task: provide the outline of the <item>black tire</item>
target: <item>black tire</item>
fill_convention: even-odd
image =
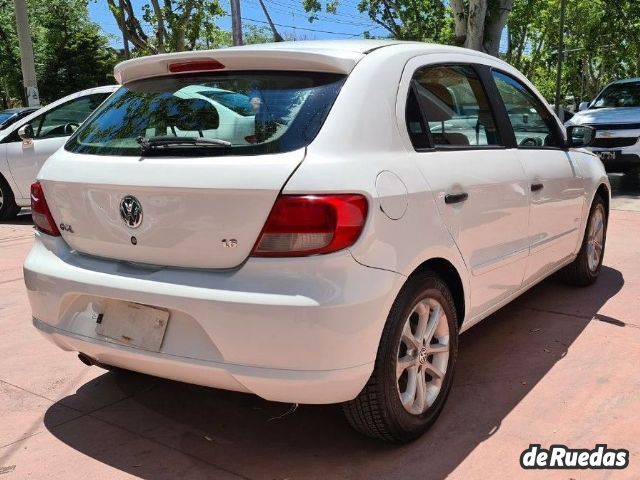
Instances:
[[[0,208],[0,220],[10,220],[16,218],[21,208],[16,204],[14,195],[10,187],[1,174],[0,175],[0,199],[1,203]]]
[[[343,410],[348,421],[355,430],[367,436],[392,443],[402,443],[410,441],[420,436],[434,423],[441,411],[451,388],[458,350],[458,320],[452,295],[446,283],[434,272],[426,271],[413,275],[401,290],[390,311],[381,338],[373,373],[365,387],[355,399],[343,404]],[[449,352],[446,369],[439,392],[429,407],[422,414],[412,414],[404,407],[400,398],[400,389],[396,374],[396,366],[404,327],[415,306],[425,299],[433,299],[439,303],[446,316],[449,336],[448,342]],[[433,361],[433,356],[428,361]]]
[[[561,271],[561,277],[567,284],[578,286],[588,286],[593,284],[597,279],[600,273],[605,252],[606,237],[608,222],[608,217],[606,207],[602,198],[597,194],[593,201],[590,211],[581,247],[579,252],[575,260]],[[589,262],[590,246],[590,240],[589,236],[595,217],[597,211],[601,212],[603,220],[603,225],[602,250],[595,268],[591,267]]]

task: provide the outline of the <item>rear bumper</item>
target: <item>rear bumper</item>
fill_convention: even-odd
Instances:
[[[65,350],[82,352],[103,363],[179,381],[256,394],[270,400],[303,403],[336,403],[354,398],[369,378],[387,313],[403,281],[401,275],[360,265],[346,252],[323,256],[293,259],[249,259],[239,270],[224,272],[185,270],[145,267],[81,256],[71,251],[63,240],[38,234],[24,266],[25,280],[36,326],[46,337]],[[121,344],[97,335],[91,313],[99,309],[102,302],[115,300],[128,301],[169,309],[171,315],[160,352],[152,352]]]

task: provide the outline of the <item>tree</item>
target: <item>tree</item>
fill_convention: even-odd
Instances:
[[[564,67],[561,85],[561,95],[574,97],[576,102],[592,99],[606,84],[613,80],[640,75],[640,39],[637,33],[640,28],[640,3],[635,0],[594,0],[587,2],[576,0],[568,0],[566,25],[563,33],[565,45]],[[505,59],[526,74],[548,99],[552,98],[555,87],[555,70],[557,66],[557,47],[559,36],[559,0],[516,0],[508,21],[509,45]]]
[[[152,0],[142,6],[142,20],[150,25],[153,32],[151,36],[145,32],[132,4],[132,0],[107,0],[109,8],[121,31],[125,31],[128,39],[141,54],[151,54],[176,51],[192,50],[201,45],[202,40],[218,38],[221,31],[215,24],[216,19],[227,14],[216,0],[162,0]]]
[[[443,0],[417,0],[407,1],[385,0],[360,0],[357,7],[361,13],[366,13],[372,21],[384,28],[390,37],[402,40],[416,40],[447,43],[451,40],[452,32],[452,19],[451,12]],[[318,0],[303,0],[302,4],[305,10],[310,13],[310,21],[317,20],[319,12],[324,11],[330,14],[338,13],[340,0],[328,0],[323,3]],[[365,33],[370,36],[369,32]]]
[[[494,56],[498,56],[501,36],[514,2],[514,0],[450,0],[450,4],[453,11],[455,30],[455,41],[457,45],[472,49],[486,52]]]
[[[371,20],[383,27],[393,39],[408,40],[434,41],[444,43],[452,43],[498,56],[501,36],[514,0],[360,0],[357,7],[361,13],[367,13]],[[311,21],[318,12],[323,11],[323,6],[320,0],[303,0],[302,4],[306,11],[312,14]],[[324,3],[324,11],[331,13],[337,13],[340,0],[329,0]]]
[[[35,51],[39,81],[38,84],[41,97],[49,100],[84,89],[114,83],[112,75],[113,68],[118,59],[116,51],[109,46],[108,40],[100,31],[100,27],[88,20],[87,2],[83,0],[47,0],[46,4],[42,2],[34,2],[34,17],[37,21],[36,28],[42,38],[46,39],[44,43],[37,42]]]
[[[113,83],[111,76],[113,67],[117,61],[117,52],[109,46],[107,37],[101,34],[99,26],[89,21],[87,0],[48,0],[44,2],[37,0],[30,0],[28,5],[39,90],[42,102],[49,102],[68,94],[87,88]],[[4,105],[8,103],[9,98],[19,98],[23,97],[19,47],[16,33],[13,0],[0,0],[0,38],[2,53],[0,57],[0,84],[3,88],[2,96]]]
[[[2,92],[2,103],[4,108],[8,107],[9,98],[14,97],[22,98],[22,80],[20,60],[20,55],[15,24],[15,16],[13,0],[0,0],[0,77]]]

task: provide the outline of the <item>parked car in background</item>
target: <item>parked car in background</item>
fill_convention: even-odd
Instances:
[[[245,144],[254,143],[255,113],[251,105],[249,96],[236,92],[231,92],[218,88],[199,85],[193,85],[182,89],[176,93],[177,98],[182,98],[188,100],[200,99],[214,107],[218,116],[218,128],[201,131],[182,131],[176,126],[173,130],[182,136],[194,135],[199,136],[210,136],[227,139],[235,144]]]
[[[416,42],[369,40],[283,43],[161,55],[130,60],[116,66],[115,77],[122,85],[45,164],[31,190],[36,238],[23,270],[35,327],[62,349],[76,352],[87,365],[114,366],[180,381],[255,394],[272,401],[315,404],[342,403],[349,423],[360,432],[385,441],[404,442],[419,436],[438,418],[452,385],[460,334],[557,270],[572,284],[590,285],[599,277],[605,246],[610,186],[601,162],[585,150],[595,131],[584,125],[565,129],[530,82],[506,62],[475,51]],[[231,95],[243,117],[252,118],[252,130],[221,129],[222,109],[201,96]]]
[[[570,125],[589,125],[596,129],[596,138],[590,149],[599,156],[603,163],[607,172],[629,173],[636,172],[640,169],[640,78],[633,78],[614,82],[606,86],[592,102],[582,102],[577,113],[565,124]]]
[[[14,218],[22,207],[30,206],[30,186],[34,181],[38,172],[45,161],[50,155],[63,145],[68,136],[72,134],[94,109],[119,87],[116,86],[104,86],[81,91],[58,100],[33,112],[0,131],[0,220]]]
[[[37,110],[40,107],[23,107],[19,108],[13,108],[1,111],[0,112],[0,131],[6,128],[22,118]]]

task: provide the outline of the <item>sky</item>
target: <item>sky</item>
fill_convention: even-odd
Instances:
[[[301,0],[263,0],[280,34],[286,37],[291,33],[294,38],[303,39],[324,39],[361,38],[364,31],[369,31],[372,36],[386,36],[387,31],[375,23],[365,14],[359,13],[357,7],[359,0],[340,0],[338,14],[319,13],[319,19],[309,23],[309,14],[304,11]],[[91,0],[89,4],[90,16],[92,20],[101,25],[103,29],[111,38],[111,45],[115,48],[122,48],[121,34],[115,21],[108,8],[106,0]],[[241,8],[241,15],[245,24],[252,24],[260,26],[267,26],[265,17],[258,0],[240,0]],[[231,22],[230,17],[224,17],[217,22],[220,27],[227,30],[231,30]],[[506,29],[502,36],[500,48],[501,53],[506,51],[507,45]],[[140,13],[141,7],[149,0],[132,0],[135,9]],[[230,12],[229,0],[221,0],[221,6],[225,11]]]
[[[358,0],[340,0],[340,6],[337,15],[322,13],[320,18],[311,23],[308,20],[309,14],[304,12],[301,0],[264,0],[272,19],[281,35],[294,34],[295,38],[316,39],[360,38],[365,30],[374,35],[384,36],[387,31],[370,20],[366,14],[360,14],[357,9]],[[111,45],[117,48],[122,48],[121,35],[116,22],[108,8],[106,0],[94,0],[89,3],[90,16],[93,21],[101,25],[104,31],[112,36]],[[265,17],[258,0],[240,0],[243,23],[261,26],[267,26]],[[219,20],[218,24],[221,28],[231,30],[230,16]],[[134,7],[139,12],[142,6],[148,0],[133,0]],[[221,0],[221,6],[225,11],[230,12],[229,0]]]

